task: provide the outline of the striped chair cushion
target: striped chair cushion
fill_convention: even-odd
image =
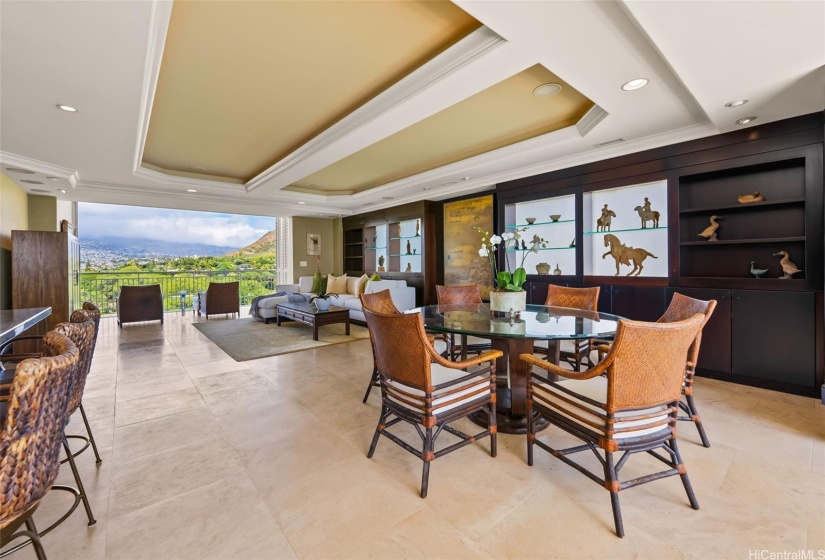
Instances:
[[[438,415],[460,406],[477,401],[479,406],[490,401],[491,391],[489,380],[479,377],[466,381],[461,384],[448,387],[433,394],[433,414]],[[402,400],[415,401],[423,410],[424,404],[424,392],[416,388],[388,379],[387,384],[388,395],[391,400],[400,405],[413,411],[418,410]],[[465,371],[451,369],[437,364],[431,364],[431,379],[434,386],[468,375]],[[394,389],[415,395],[421,398],[410,397],[401,395],[396,397],[393,390]],[[460,389],[456,392],[448,395],[443,395],[456,389]]]

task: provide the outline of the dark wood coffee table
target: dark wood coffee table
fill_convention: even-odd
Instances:
[[[280,326],[283,319],[296,321],[309,326],[313,327],[313,340],[318,342],[318,327],[325,325],[339,323],[344,323],[346,327],[346,334],[350,335],[349,312],[347,309],[336,307],[331,307],[326,311],[319,311],[314,305],[305,303],[279,303],[277,306],[277,326]]]

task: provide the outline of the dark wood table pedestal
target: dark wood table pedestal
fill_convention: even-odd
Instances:
[[[527,379],[531,371],[530,367],[518,357],[524,353],[533,353],[534,340],[527,338],[493,338],[491,342],[492,348],[503,352],[503,357],[498,359],[496,364],[497,376],[497,394],[496,398],[497,416],[497,429],[499,433],[522,434],[527,434]],[[472,421],[482,426],[486,427],[488,423],[486,413],[476,413],[470,416]],[[536,425],[536,431],[542,430],[547,427],[548,422],[534,414]],[[507,374],[509,368],[509,388]]]

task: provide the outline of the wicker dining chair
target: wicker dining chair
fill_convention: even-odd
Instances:
[[[473,283],[468,285],[436,285],[437,301],[439,305],[459,306],[464,305],[477,305],[483,303],[478,285]],[[452,359],[460,358],[465,360],[469,352],[480,353],[491,349],[491,342],[487,339],[465,335],[460,335],[460,344],[455,344],[455,334],[451,334],[444,340],[447,344],[447,356]]]
[[[654,323],[620,320],[614,342],[604,360],[585,372],[572,372],[529,354],[521,354],[521,359],[554,375],[569,379],[553,382],[535,373],[528,377],[527,390],[528,424],[527,447],[529,465],[533,466],[533,446],[537,445],[598,483],[610,492],[616,533],[620,537],[625,536],[619,500],[619,491],[668,476],[680,475],[692,509],[700,509],[677,446],[676,427],[686,359],[705,318],[701,313],[688,319],[670,323]],[[572,435],[584,441],[584,445],[561,449],[555,449],[536,438],[535,413]],[[619,481],[619,472],[631,454],[646,452],[667,465],[668,469],[625,481]],[[586,450],[592,451],[603,466],[603,479],[567,456]],[[615,452],[623,452],[618,461],[614,461]]]
[[[0,544],[5,545],[18,538],[26,536],[29,540],[3,552],[3,556],[31,543],[39,560],[45,560],[46,556],[41,543],[39,534],[32,517],[41,500],[52,487],[59,471],[59,458],[70,392],[71,381],[79,359],[79,350],[67,337],[56,331],[50,331],[43,338],[43,357],[25,360],[18,365],[10,391],[8,405],[0,435]],[[24,524],[26,529],[19,530]]]
[[[382,290],[382,291],[366,294],[362,294],[359,296],[362,303],[362,309],[369,310],[376,313],[389,314],[399,314],[401,313],[394,304],[389,290]],[[366,403],[372,388],[380,386],[380,378],[378,372],[377,362],[375,358],[375,347],[370,330],[370,339],[373,352],[374,362],[374,367],[370,381],[362,402]]]
[[[590,357],[591,351],[595,349],[595,343],[589,339],[565,341],[556,340],[551,342],[540,341],[535,344],[534,353],[546,353],[549,357],[551,352],[555,352],[553,362],[559,364],[563,359],[576,371],[580,370],[584,359],[587,358],[590,365],[594,365]],[[598,307],[598,301],[601,287],[575,288],[549,284],[547,297],[544,306],[563,307],[596,312]]]
[[[491,437],[490,448],[491,456],[496,457],[496,393],[495,360],[503,355],[500,351],[490,351],[464,361],[454,362],[442,358],[429,341],[420,314],[388,314],[376,313],[364,308],[364,312],[372,337],[379,374],[382,397],[382,411],[368,453],[369,459],[373,456],[379,437],[383,435],[414,455],[418,456],[424,461],[420,494],[423,499],[427,496],[430,463],[435,459],[487,436]],[[475,412],[487,413],[488,428],[475,435],[467,435],[448,424]],[[423,447],[420,451],[387,429],[400,422],[412,424],[423,442]],[[443,430],[461,440],[436,452],[435,442]]]

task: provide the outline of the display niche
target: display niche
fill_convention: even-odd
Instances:
[[[585,276],[617,276],[668,277],[667,182],[663,180],[585,193],[582,200],[583,230],[583,272]]]
[[[372,226],[364,227],[365,259],[365,272],[370,274],[376,272],[386,272],[388,264],[387,229],[387,224],[379,224]]]
[[[505,224],[504,231],[518,232],[525,242],[525,250],[520,243],[518,248],[508,249],[507,254],[509,269],[513,270],[522,264],[528,274],[567,276],[577,275],[576,262],[576,202],[574,194],[546,199],[505,205]],[[538,235],[547,241],[546,247],[532,253],[527,250],[534,235]]]
[[[418,273],[422,272],[422,233],[420,220],[416,219],[407,221],[395,222],[388,224],[389,240],[389,263],[388,272],[407,272]]]

